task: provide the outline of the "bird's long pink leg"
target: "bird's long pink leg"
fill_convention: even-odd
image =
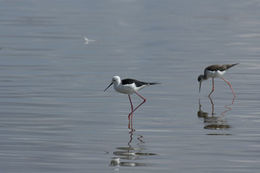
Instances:
[[[223,79],[229,86],[231,90],[234,97],[236,97],[236,95],[232,87],[231,83],[222,77],[220,78]]]
[[[143,102],[138,105],[133,111],[131,111],[128,117],[130,118],[130,117],[140,106],[146,102],[146,99],[142,96],[136,92],[134,93],[139,96],[139,97],[143,99]]]
[[[131,116],[128,116],[128,121],[129,119],[128,125],[128,129],[131,129],[132,131],[133,127],[133,117],[129,114]],[[133,114],[132,113],[132,115],[133,115]]]
[[[128,95],[129,100],[131,105],[131,113],[129,114],[128,119],[130,119],[131,114],[132,116],[133,110],[133,106],[130,95]]]
[[[214,78],[212,78],[212,90],[208,96],[209,98],[210,96],[214,91]]]
[[[128,95],[129,100],[131,105],[131,111],[133,111],[133,106],[130,95]]]
[[[136,92],[134,93],[137,94],[139,97],[143,99],[143,102],[146,102],[146,98],[145,98]]]

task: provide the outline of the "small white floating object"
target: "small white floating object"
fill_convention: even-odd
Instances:
[[[85,44],[89,44],[89,42],[93,42],[97,40],[93,40],[86,38],[88,37],[84,37],[85,43]]]

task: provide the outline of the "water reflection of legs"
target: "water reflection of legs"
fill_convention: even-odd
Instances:
[[[128,144],[129,146],[129,148],[132,141],[134,132],[135,132],[135,129],[133,127],[133,117],[132,115],[129,121],[128,128],[129,128],[129,132],[130,136]],[[142,135],[138,135],[137,140],[142,143],[145,143],[143,139],[143,136]]]
[[[200,118],[204,118],[204,119],[209,117],[208,114],[208,112],[204,112],[202,109],[202,104],[201,106],[200,98],[198,101],[199,105],[199,109],[197,113],[197,116]],[[215,113],[214,112],[214,103],[212,99],[211,98],[210,96],[209,98],[211,105],[211,115],[212,117]]]
[[[230,104],[223,106],[227,109],[225,110],[220,114],[223,116],[225,115],[225,113],[232,110],[231,105],[233,105],[236,97],[235,94],[232,99],[232,100],[231,104]],[[208,99],[209,97],[212,107],[212,115],[214,115],[214,103],[211,97],[209,95]]]
[[[145,149],[146,148],[142,145],[145,143],[142,135],[137,135],[135,134],[136,132],[133,126],[133,116],[131,116],[129,120],[128,129],[129,127],[129,140],[126,147],[118,147],[117,146],[116,151],[113,152],[114,156],[111,160],[110,162],[110,166],[116,166],[118,170],[120,166],[136,167],[137,166],[148,166],[148,164],[146,163],[141,163],[137,160],[143,160],[142,157],[153,156],[151,155],[156,155],[155,153],[151,153],[143,152]],[[135,144],[134,141],[137,141]],[[136,139],[135,137],[136,135]]]
[[[131,119],[133,119],[132,115],[129,121],[129,126],[128,124],[129,131],[130,137],[129,135],[129,140],[128,144],[129,148],[131,148],[131,144],[133,137],[133,136],[135,129],[133,127],[133,120]]]
[[[214,110],[214,103],[210,96],[209,98],[211,105],[211,116],[209,116],[208,112],[206,112],[202,111],[202,106],[199,98],[199,109],[197,113],[197,115],[199,118],[203,118],[205,126],[204,125],[204,129],[216,130],[221,129],[227,129],[231,127],[227,124],[227,123],[224,116],[227,111],[232,110],[230,109],[226,110],[220,114],[222,115],[220,116],[213,116],[215,115]]]
[[[223,106],[227,109],[220,114],[223,116],[228,112],[232,110],[232,107],[231,107],[234,103],[236,96],[234,96],[232,100],[232,102],[233,103]]]

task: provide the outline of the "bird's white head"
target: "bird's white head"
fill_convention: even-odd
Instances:
[[[121,80],[119,76],[113,76],[112,81],[109,85],[104,91],[106,91],[112,84],[117,85],[119,85],[121,82]]]
[[[112,82],[114,85],[118,85],[121,81],[120,77],[118,76],[114,76],[113,75]]]

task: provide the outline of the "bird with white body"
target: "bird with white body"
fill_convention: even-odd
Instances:
[[[109,85],[104,91],[106,91],[112,84],[116,91],[120,93],[127,94],[131,105],[131,112],[130,112],[128,117],[130,118],[130,117],[133,113],[135,111],[147,100],[136,91],[138,91],[142,89],[147,86],[152,85],[158,84],[160,83],[152,82],[145,82],[134,79],[129,78],[125,79],[122,79],[118,76],[113,76],[112,81]],[[134,109],[133,106],[130,95],[132,95],[134,93],[142,99],[143,99],[143,102],[140,104]]]

